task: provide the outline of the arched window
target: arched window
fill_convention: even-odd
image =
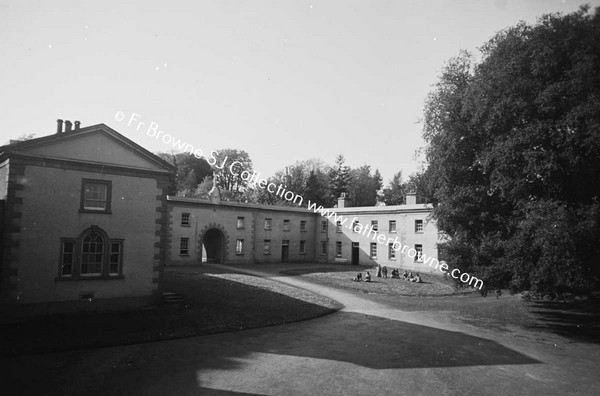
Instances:
[[[102,267],[104,260],[104,242],[102,236],[97,233],[91,233],[84,238],[82,242],[81,272],[81,275],[98,275],[102,274]]]
[[[125,240],[119,239],[110,239],[104,230],[96,226],[93,226],[86,230],[77,238],[61,238],[59,278],[64,279],[76,279],[82,277],[111,278],[122,278],[123,246]]]

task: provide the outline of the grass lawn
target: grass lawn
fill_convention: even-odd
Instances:
[[[105,312],[89,312],[73,314],[58,314],[28,319],[17,323],[0,325],[0,355],[17,355],[131,344],[163,340],[275,325],[321,316],[342,308],[339,304],[329,299],[304,290],[294,288],[268,279],[245,275],[221,272],[211,269],[211,273],[165,271],[163,288],[185,295],[185,303],[156,305],[133,311]]]
[[[421,297],[430,296],[448,296],[458,294],[454,287],[453,282],[449,279],[445,279],[442,275],[426,273],[420,273],[423,283],[418,283],[407,281],[402,279],[382,278],[375,277],[376,271],[376,267],[356,266],[349,268],[347,264],[346,265],[331,266],[314,269],[297,269],[282,271],[282,274],[300,276],[311,281],[338,288],[353,290],[368,293],[374,293],[392,296],[417,296]],[[372,282],[355,282],[351,280],[361,271],[364,278],[366,271],[370,271]],[[475,292],[472,289],[468,292]]]

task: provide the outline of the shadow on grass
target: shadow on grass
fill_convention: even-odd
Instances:
[[[69,314],[57,314],[23,320],[17,323],[0,325],[0,337],[3,341],[0,346],[0,355],[4,356],[43,353],[141,343],[210,334],[277,325],[321,316],[336,311],[331,307],[312,303],[261,288],[214,277],[197,274],[193,277],[169,276],[164,283],[165,288],[185,295],[185,303],[159,305],[131,311],[84,312]]]
[[[260,376],[264,374],[262,367],[294,367],[300,356],[303,365],[321,365],[327,362],[330,371],[325,371],[324,375],[344,369],[346,364],[377,370],[427,368],[452,368],[456,367],[536,364],[540,362],[491,340],[462,333],[356,313],[342,311],[321,319],[292,326],[272,328],[268,331],[252,331],[239,334],[222,334],[218,338],[208,337],[200,339],[193,343],[169,343],[168,348],[173,357],[171,364],[177,367],[177,394],[191,394],[199,389],[224,391],[244,389],[244,378],[249,375]],[[172,381],[167,380],[158,360],[133,370],[117,370],[111,373],[111,380],[94,390],[98,394],[113,394],[122,389],[135,389],[137,394],[169,394],[173,389]],[[142,376],[145,380],[142,388],[138,381]],[[315,378],[314,381],[328,381],[323,378]],[[224,380],[224,376],[230,376],[230,380]]]
[[[535,320],[533,324],[528,327],[538,330],[548,331],[562,336],[580,341],[600,344],[600,304],[597,302],[576,302],[568,303],[544,301],[530,303],[531,311]]]

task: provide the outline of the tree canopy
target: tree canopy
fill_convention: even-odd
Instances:
[[[543,16],[535,25],[522,23],[499,32],[481,48],[482,60],[476,64],[469,53],[463,52],[448,62],[426,103],[424,134],[427,160],[426,181],[438,204],[433,212],[439,226],[451,239],[443,246],[449,264],[482,278],[488,286],[509,287],[514,291],[529,290],[550,294],[564,292],[586,293],[598,289],[600,258],[600,90],[600,11],[583,7],[578,11],[567,15],[553,14]]]

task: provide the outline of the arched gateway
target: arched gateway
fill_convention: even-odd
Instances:
[[[201,263],[218,263],[225,264],[227,260],[227,254],[228,238],[227,234],[221,226],[214,224],[209,224],[200,235],[200,241],[199,245],[201,250],[198,255],[201,259]]]

